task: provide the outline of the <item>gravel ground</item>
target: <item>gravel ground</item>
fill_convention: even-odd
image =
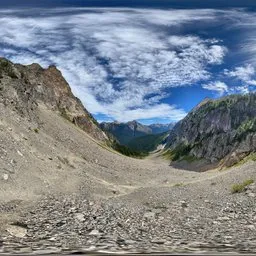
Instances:
[[[74,195],[42,198],[36,205],[30,206],[23,210],[18,220],[7,228],[8,232],[2,238],[2,252],[15,252],[28,253],[34,251],[41,252],[48,250],[63,252],[71,250],[87,251],[107,251],[118,252],[122,251],[137,252],[191,252],[195,251],[242,252],[256,252],[256,225],[255,196],[256,189],[255,185],[250,185],[245,193],[233,195],[221,202],[204,200],[180,201],[158,205],[125,203],[125,200],[115,200],[91,201]]]
[[[256,253],[256,191],[255,182],[240,193],[231,194],[232,185],[251,179],[256,180],[256,163],[252,161],[240,166],[221,171],[213,170],[202,173],[175,169],[162,159],[154,156],[142,160],[125,157],[106,149],[94,141],[83,132],[62,118],[42,108],[40,116],[41,123],[38,134],[33,129],[33,125],[12,112],[1,108],[0,131],[0,167],[0,253],[61,253],[74,251],[129,252],[207,252],[211,251],[226,252],[241,252]]]

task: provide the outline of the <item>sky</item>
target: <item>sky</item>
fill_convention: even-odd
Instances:
[[[211,0],[204,1],[192,0],[160,0],[156,1],[130,0],[50,0],[38,1],[28,0],[16,0],[0,1],[0,55],[18,63],[25,64],[38,63],[44,67],[54,64],[62,73],[70,85],[73,92],[99,122],[116,120],[122,122],[137,120],[145,124],[177,122],[201,101],[207,97],[216,98],[236,93],[244,94],[256,90],[256,1],[236,0],[229,1]]]

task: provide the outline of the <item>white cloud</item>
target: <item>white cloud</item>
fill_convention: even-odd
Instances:
[[[27,64],[38,62],[44,66],[54,63],[60,69],[67,80],[76,96],[80,98],[88,110],[94,114],[104,114],[120,121],[160,117],[175,120],[182,118],[185,114],[183,110],[171,105],[161,103],[161,100],[167,97],[170,88],[188,85],[209,79],[211,75],[208,70],[209,66],[221,64],[227,51],[220,41],[214,38],[203,39],[193,35],[177,35],[174,28],[195,22],[207,22],[216,20],[216,10],[165,10],[121,9],[73,9],[43,11],[44,15],[23,16],[10,12],[0,13],[1,28],[0,33],[1,54],[17,62]],[[219,87],[218,92],[225,90]]]
[[[207,90],[209,90],[217,92],[219,96],[221,96],[228,92],[229,91],[228,87],[225,83],[220,81],[215,81],[217,82],[212,82],[208,84],[202,85],[202,89],[203,88]]]
[[[229,92],[232,94],[232,93],[236,93],[245,94],[250,92],[249,88],[247,87],[249,86],[235,86],[237,87],[230,88]]]
[[[233,70],[225,70],[224,73],[226,76],[235,78],[247,84],[248,85],[256,85],[256,80],[254,79],[256,74],[255,68],[250,64],[247,64],[249,65],[237,67]]]

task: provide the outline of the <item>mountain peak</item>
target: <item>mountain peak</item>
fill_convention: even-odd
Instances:
[[[74,96],[69,85],[62,75],[60,70],[58,70],[56,66],[52,65],[45,69],[38,64],[34,63],[26,66],[18,64],[14,64],[10,61],[4,58],[0,58],[0,77],[1,95],[4,99],[4,103],[12,105],[15,110],[36,121],[37,117],[37,112],[41,104],[50,109],[57,112],[64,117],[75,124],[95,138],[101,140],[106,140],[107,136],[100,129],[96,121],[84,107],[79,99]]]
[[[179,161],[187,157],[206,160],[210,164],[214,164],[218,165],[222,162],[229,166],[233,160],[228,160],[234,153],[236,156],[235,162],[252,152],[256,151],[256,92],[244,95],[231,95],[215,100],[205,100],[201,105],[194,109],[182,120],[175,126],[168,139],[167,149],[168,147],[172,153],[172,160]]]

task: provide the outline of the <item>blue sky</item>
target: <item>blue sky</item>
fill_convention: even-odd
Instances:
[[[196,105],[206,97],[215,98],[235,93],[245,93],[256,90],[256,28],[255,1],[220,1],[214,0],[202,1],[162,0],[154,1],[124,0],[102,1],[98,0],[82,1],[75,0],[39,1],[17,1],[9,0],[7,4],[0,1],[0,55],[22,64],[40,63],[44,67],[54,64],[60,69],[70,85],[74,94],[81,99],[86,108],[100,121],[116,120],[121,121],[138,120],[144,123],[166,123],[180,120]]]

